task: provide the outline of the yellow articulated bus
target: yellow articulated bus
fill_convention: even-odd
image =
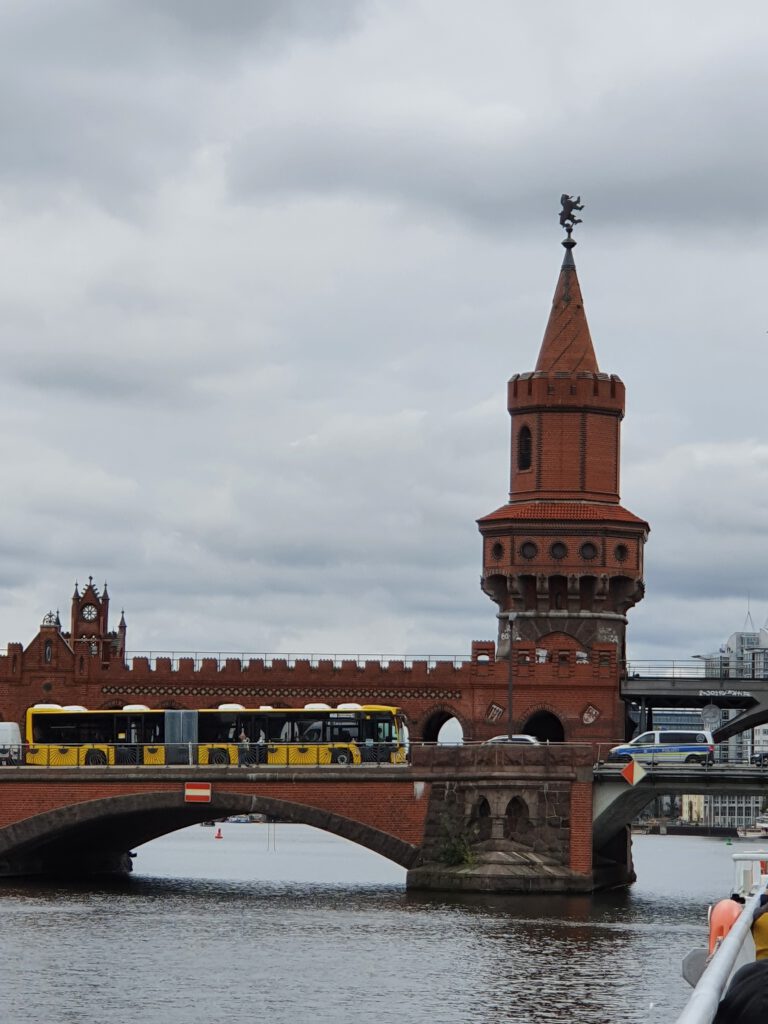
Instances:
[[[336,707],[314,702],[299,709],[267,707],[249,709],[237,703],[225,703],[214,709],[185,710],[153,709],[135,703],[114,710],[90,710],[78,705],[37,704],[27,711],[24,760],[26,764],[51,766],[106,765],[303,765],[357,765],[363,763],[405,763],[407,759],[407,729],[404,715],[397,707],[343,703]]]

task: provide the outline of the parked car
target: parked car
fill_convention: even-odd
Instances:
[[[754,753],[751,758],[751,763],[759,767],[768,767],[768,751]]]
[[[518,734],[506,735],[507,734],[493,737],[485,741],[484,744],[508,743],[519,744],[532,744],[537,745],[541,742],[534,736],[525,734]]]

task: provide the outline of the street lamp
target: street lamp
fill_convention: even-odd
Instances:
[[[514,633],[512,623],[512,618],[508,619],[509,639],[509,654],[507,695],[508,707],[507,735],[510,737],[514,734],[513,723],[513,712],[512,708],[513,692],[513,681]]]

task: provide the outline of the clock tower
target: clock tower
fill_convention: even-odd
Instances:
[[[102,662],[111,661],[114,657],[123,658],[125,650],[126,622],[122,615],[118,630],[109,632],[109,597],[106,582],[101,594],[93,583],[93,578],[89,577],[88,585],[81,592],[76,582],[71,605],[71,628],[69,641],[76,655],[97,657]]]
[[[511,418],[510,495],[507,503],[477,522],[483,538],[482,588],[498,606],[498,658],[509,659],[508,715],[510,731],[529,732],[550,740],[620,740],[626,729],[618,685],[625,662],[625,634],[628,610],[643,597],[643,548],[649,524],[620,505],[620,426],[624,413],[625,388],[620,378],[600,371],[588,326],[573,254],[573,216],[560,219],[566,229],[565,254],[535,370],[513,375],[508,384],[508,408]]]

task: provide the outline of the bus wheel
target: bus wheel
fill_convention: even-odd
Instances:
[[[90,750],[86,752],[85,761],[85,765],[97,765],[102,766],[107,764],[107,757],[105,752],[100,750]]]
[[[209,754],[209,763],[214,764],[221,765],[229,763],[229,758],[226,751],[219,749],[214,749]]]
[[[341,749],[333,751],[333,762],[342,765],[350,765],[353,761],[352,755],[350,751],[346,749]]]

